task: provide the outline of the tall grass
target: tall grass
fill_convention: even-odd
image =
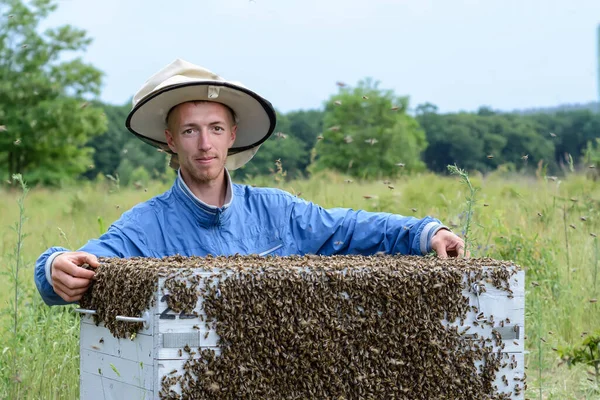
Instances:
[[[539,286],[526,285],[526,336],[528,387],[526,397],[550,399],[587,399],[600,398],[598,386],[588,380],[584,368],[559,366],[559,359],[552,347],[581,341],[582,332],[600,328],[600,311],[588,299],[598,296],[598,241],[591,234],[600,235],[600,187],[584,177],[572,175],[562,182],[524,177],[492,177],[470,176],[471,184],[478,189],[477,200],[472,206],[472,223],[469,231],[471,256],[511,260],[525,268],[528,282],[536,282]],[[146,191],[122,186],[116,191],[111,181],[57,190],[33,188],[24,200],[24,210],[29,219],[23,227],[28,237],[20,245],[15,231],[8,228],[20,220],[19,200],[23,194],[21,187],[0,190],[0,270],[9,274],[14,265],[14,250],[21,245],[17,325],[14,319],[14,287],[12,281],[4,279],[0,282],[0,398],[78,398],[78,321],[70,307],[48,307],[43,304],[33,285],[33,265],[38,256],[47,248],[54,245],[77,248],[104,230],[127,209],[167,189],[169,184],[151,183]],[[263,178],[252,180],[249,184],[277,186],[326,207],[345,207],[420,216],[430,215],[439,218],[459,234],[466,221],[465,200],[471,193],[458,177],[441,177],[429,174],[402,177],[392,182],[393,190],[382,182],[345,182],[346,176],[324,173],[307,180],[283,183]],[[13,348],[18,348],[18,358],[13,359]],[[18,323],[16,343],[13,338]]]

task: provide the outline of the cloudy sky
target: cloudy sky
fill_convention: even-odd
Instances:
[[[381,82],[379,86],[410,97],[411,106],[426,102],[435,103],[443,112],[476,110],[482,104],[501,110],[549,106],[565,103],[582,103],[598,99],[598,77],[597,28],[600,21],[600,0],[218,0],[58,0],[59,8],[44,25],[71,24],[86,30],[94,41],[83,58],[105,72],[102,100],[116,104],[125,104],[148,77],[177,57],[201,65],[228,79],[239,81],[266,97],[281,111],[322,107],[324,100],[337,91],[336,80],[354,84],[369,76]]]

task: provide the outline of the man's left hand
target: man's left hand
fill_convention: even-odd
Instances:
[[[465,245],[463,239],[446,229],[440,229],[431,239],[431,248],[436,251],[438,257],[444,259],[450,257],[469,257],[470,255],[468,251],[465,255]]]

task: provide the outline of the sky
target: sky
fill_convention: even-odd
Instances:
[[[598,101],[598,29],[600,22],[600,0],[226,0],[58,0],[58,9],[45,21],[44,26],[72,25],[87,31],[93,42],[81,57],[104,72],[101,100],[114,104],[125,104],[150,76],[178,57],[202,66],[230,80],[239,81],[269,100],[280,111],[322,108],[325,101],[338,91],[337,81],[353,85],[368,77],[380,82],[380,88],[393,90],[396,95],[409,97],[411,107],[427,102],[437,105],[441,112],[474,111],[483,105],[502,111]]]

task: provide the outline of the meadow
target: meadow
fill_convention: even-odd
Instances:
[[[527,399],[600,399],[600,387],[592,368],[578,364],[571,368],[560,359],[559,349],[581,343],[584,337],[600,329],[600,305],[592,300],[600,297],[599,266],[600,250],[596,234],[600,236],[600,185],[582,175],[572,174],[562,178],[491,174],[485,177],[474,175],[469,177],[476,190],[467,240],[472,257],[487,257],[513,261],[526,270],[526,336]],[[33,187],[19,206],[23,193],[18,187],[0,189],[0,356],[0,398],[75,399],[79,394],[79,376],[78,317],[70,307],[48,307],[42,302],[33,282],[33,271],[36,258],[48,247],[58,245],[73,249],[98,236],[127,209],[167,189],[171,182],[153,182],[135,187],[119,187],[117,181],[105,180],[57,190]],[[278,186],[324,207],[346,207],[419,216],[430,215],[440,219],[459,234],[465,235],[469,189],[457,176],[443,177],[431,174],[404,176],[393,181],[349,182],[347,177],[335,174],[322,174],[306,180],[285,182],[271,178],[257,178],[246,183],[262,186]],[[26,218],[20,225],[22,210]]]

